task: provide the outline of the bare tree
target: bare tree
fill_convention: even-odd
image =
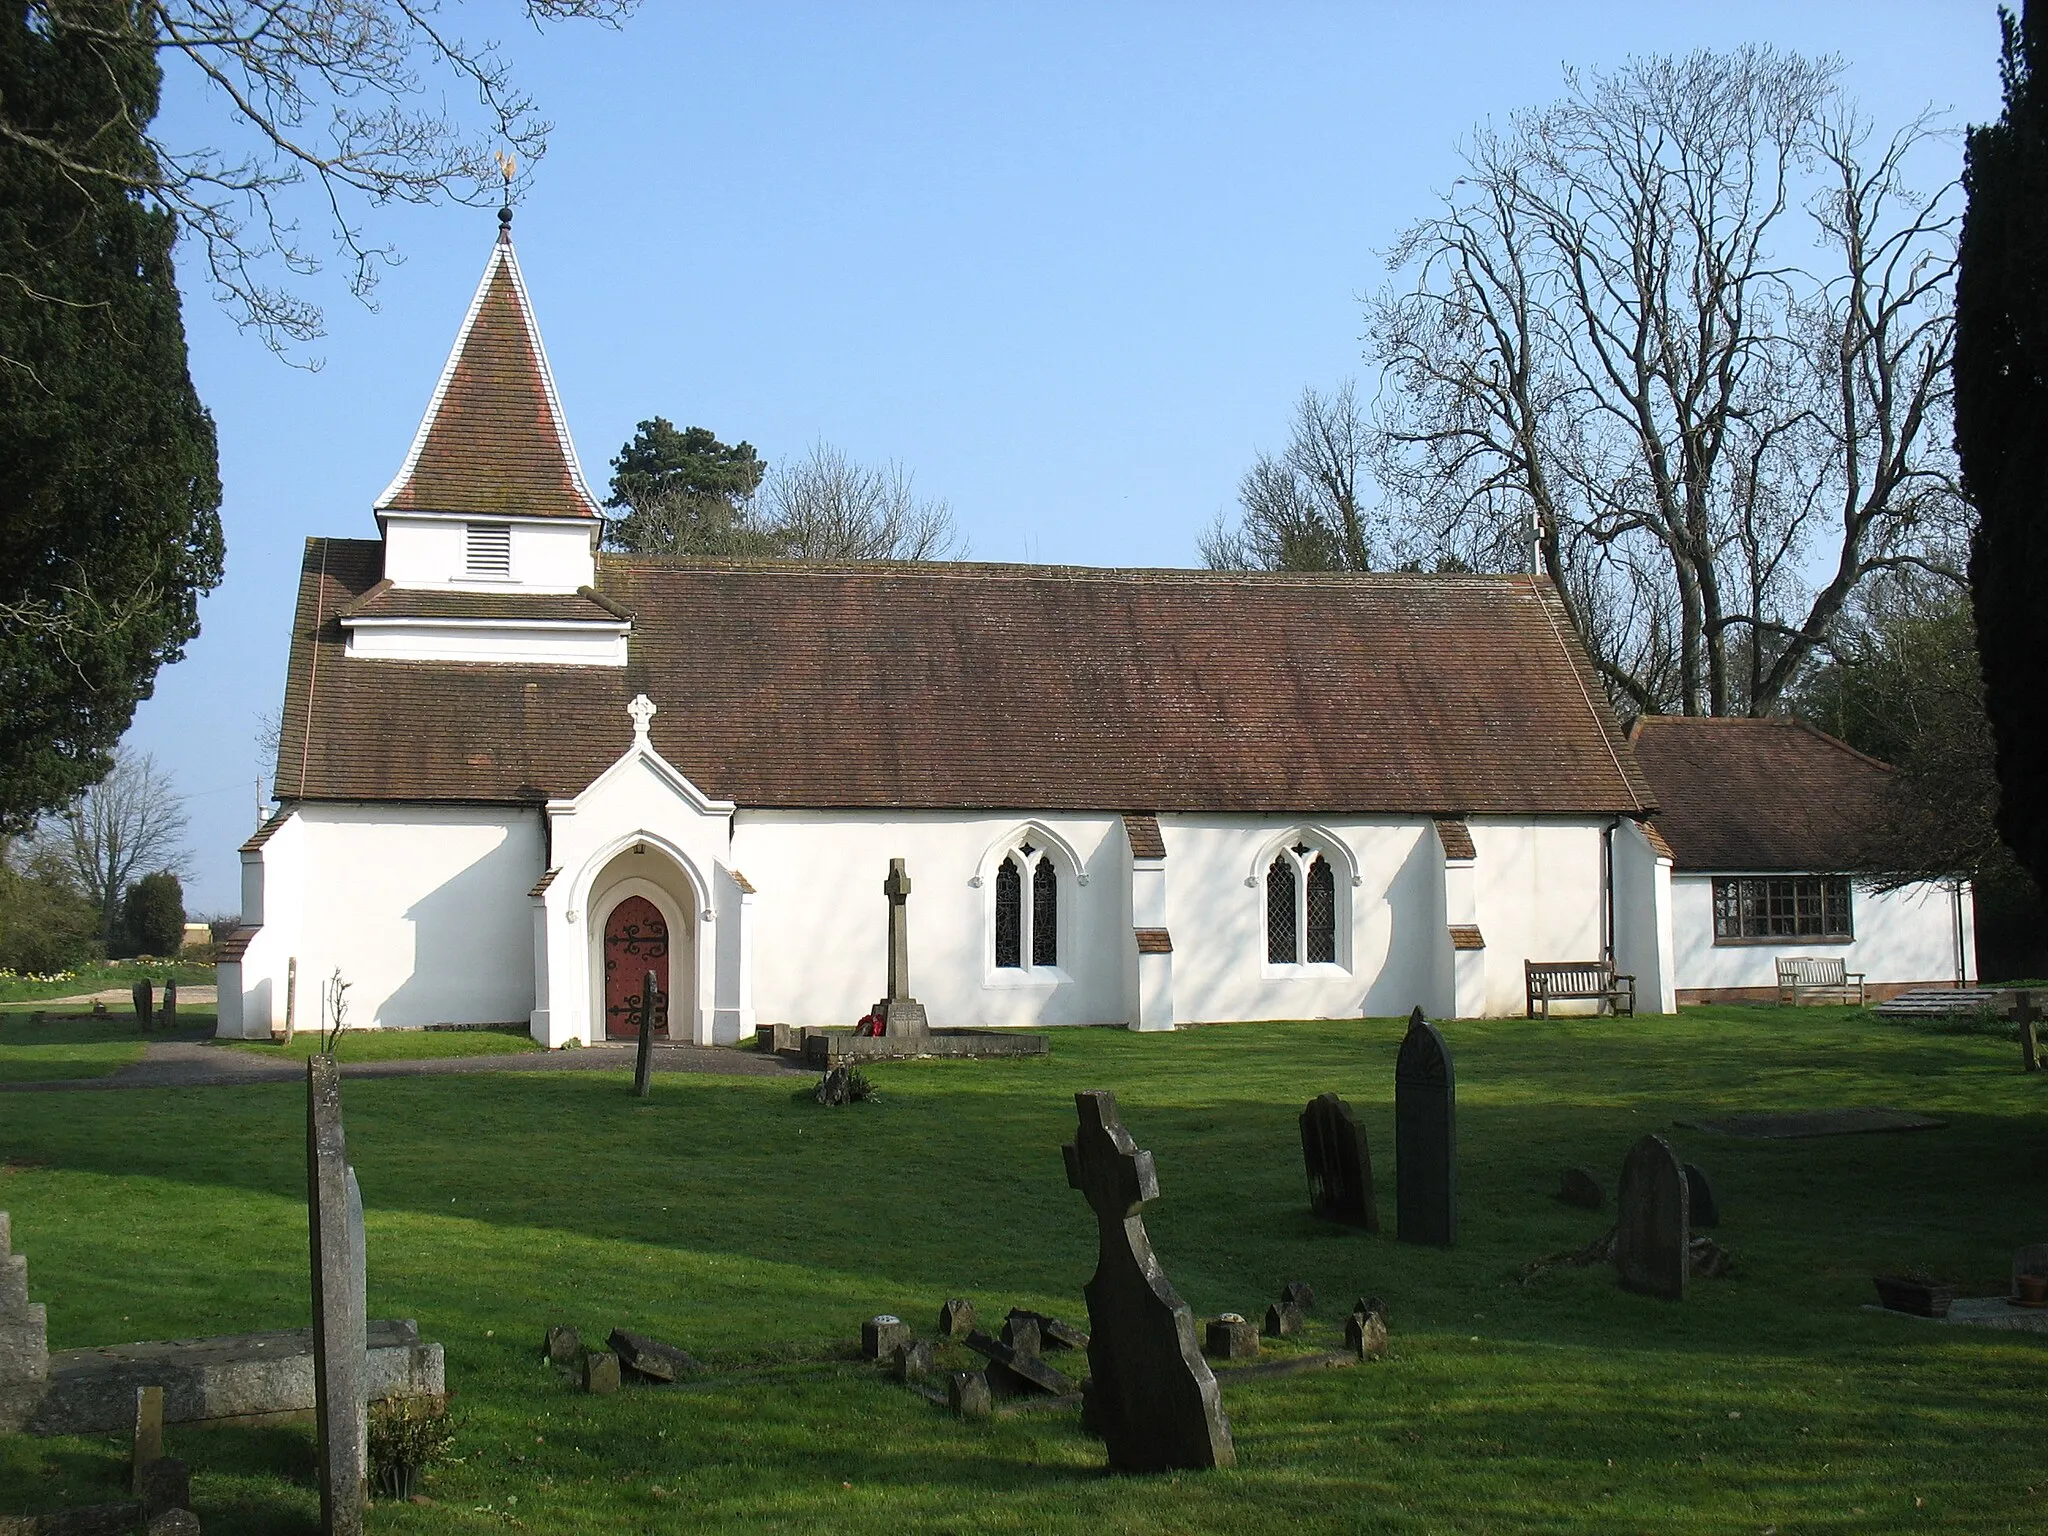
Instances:
[[[114,53],[145,49],[162,61],[173,87],[191,86],[235,147],[224,150],[185,138],[195,117],[180,112],[172,128],[150,123],[153,101],[127,104],[152,154],[147,165],[105,162],[50,137],[0,101],[0,137],[48,158],[80,181],[143,197],[171,211],[200,244],[216,295],[237,320],[275,347],[321,334],[320,307],[267,274],[304,278],[324,264],[300,225],[309,206],[350,268],[351,291],[365,298],[394,251],[367,238],[359,211],[389,203],[480,202],[496,194],[499,153],[530,161],[544,153],[550,127],[515,83],[498,43],[469,41],[449,29],[440,0],[142,0],[115,6],[100,0],[29,0],[29,24],[55,38]],[[616,26],[638,0],[520,0],[531,25],[581,18]],[[476,104],[466,112],[449,105],[465,96]]]
[[[155,765],[152,755],[133,753],[124,748],[117,751],[112,771],[42,829],[37,842],[59,858],[77,887],[101,915],[101,937],[111,939],[117,929],[121,900],[133,878],[163,869],[188,878],[186,838],[188,819],[170,778]]]
[[[1329,396],[1307,387],[1296,402],[1288,446],[1277,454],[1261,452],[1239,483],[1239,522],[1233,527],[1221,517],[1199,541],[1204,563],[1213,569],[1369,570],[1373,568],[1375,536],[1359,492],[1367,460],[1368,426],[1356,399],[1355,384],[1348,380]]]
[[[816,443],[804,458],[771,470],[761,497],[767,534],[787,558],[804,561],[923,561],[957,558],[965,551],[946,501],[917,496],[911,475],[894,462],[875,467],[857,464],[838,448]]]
[[[1612,74],[1568,72],[1565,99],[1476,133],[1441,211],[1407,230],[1389,256],[1411,279],[1368,303],[1367,355],[1383,373],[1372,438],[1373,468],[1412,545],[1448,550],[1481,567],[1522,569],[1533,513],[1541,557],[1617,699],[1632,709],[1715,714],[1770,711],[1828,636],[1854,590],[1873,573],[1912,566],[1958,580],[1943,554],[1965,523],[1948,431],[1954,184],[1921,196],[1907,184],[1906,164],[1937,132],[1924,117],[1881,143],[1841,94],[1839,63],[1754,48],[1631,61]]]

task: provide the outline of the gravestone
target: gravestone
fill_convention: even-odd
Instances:
[[[9,1213],[0,1209],[0,1396],[6,1396],[8,1388],[23,1388],[48,1380],[47,1318],[45,1304],[29,1302],[26,1256],[11,1253]]]
[[[912,1341],[911,1329],[894,1315],[883,1314],[864,1321],[861,1328],[861,1351],[863,1358],[873,1361],[885,1360],[897,1348]]]
[[[1205,1330],[1204,1353],[1213,1358],[1228,1360],[1256,1359],[1260,1351],[1259,1332],[1256,1326],[1239,1314],[1226,1313],[1208,1321]]]
[[[602,1395],[616,1394],[621,1388],[621,1372],[619,1358],[608,1351],[592,1350],[583,1357],[583,1386],[587,1393]]]
[[[2021,1049],[2023,1069],[2028,1072],[2039,1071],[2040,1059],[2037,1029],[2037,1016],[2030,991],[2021,990],[2015,996],[2014,1012]]]
[[[1398,1241],[1454,1246],[1457,1235],[1457,1147],[1455,1113],[1455,1078],[1451,1054],[1441,1034],[1417,1006],[1413,1011],[1396,1060],[1396,1137]]]
[[[1312,1211],[1318,1216],[1376,1232],[1379,1226],[1367,1137],[1348,1103],[1333,1092],[1326,1092],[1310,1102],[1301,1114],[1299,1124]]]
[[[1301,1308],[1291,1303],[1278,1302],[1268,1306],[1262,1331],[1266,1337],[1279,1338],[1288,1337],[1299,1333],[1306,1322]]]
[[[151,1386],[136,1389],[135,1422],[131,1445],[131,1492],[138,1496],[143,1493],[144,1476],[149,1466],[163,1458],[164,1393],[161,1386]]]
[[[1346,1348],[1362,1360],[1384,1359],[1388,1351],[1388,1322],[1385,1303],[1375,1297],[1360,1299],[1347,1319],[1346,1334]]]
[[[1623,1164],[1617,1197],[1618,1217],[1614,1246],[1614,1261],[1622,1288],[1667,1299],[1683,1300],[1687,1288],[1690,1242],[1687,1183],[1681,1162],[1664,1138],[1649,1133],[1634,1145]]]
[[[1682,1166],[1688,1193],[1688,1224],[1691,1229],[1713,1228],[1719,1225],[1718,1203],[1707,1174],[1696,1165],[1686,1162]]]
[[[158,1023],[161,1028],[167,1030],[175,1029],[177,1008],[177,984],[173,981],[166,981],[160,1009],[158,1015]]]
[[[1295,1306],[1304,1313],[1314,1311],[1316,1294],[1312,1285],[1304,1281],[1292,1281],[1283,1286],[1279,1299],[1282,1304]]]
[[[979,1371],[967,1372],[952,1373],[948,1385],[948,1406],[955,1415],[962,1418],[988,1418],[993,1412],[993,1395],[985,1374]]]
[[[922,1381],[931,1374],[934,1366],[933,1346],[927,1341],[914,1341],[898,1346],[890,1356],[891,1375],[900,1382],[911,1383]]]
[[[636,1046],[636,1060],[634,1086],[635,1097],[648,1098],[651,1090],[651,1052],[659,1010],[660,997],[655,973],[650,970],[645,973],[641,996]]]
[[[307,1070],[307,1173],[312,1286],[315,1397],[322,1536],[361,1536],[366,1498],[368,1369],[361,1202],[353,1171],[348,1165],[336,1059],[324,1054],[309,1058]]]
[[[888,901],[887,994],[872,1010],[883,1022],[884,1036],[922,1036],[930,1033],[925,1008],[912,996],[910,988],[907,931],[907,899],[912,889],[903,858],[892,858],[883,890]]]
[[[191,1501],[189,1466],[180,1459],[160,1456],[145,1468],[139,1478],[135,1492],[142,1500],[145,1519],[153,1521],[158,1517],[174,1511],[189,1508]]]
[[[554,1366],[573,1369],[581,1357],[582,1346],[578,1329],[567,1326],[551,1326],[546,1331],[544,1342],[544,1356]]]
[[[956,1298],[945,1301],[939,1313],[938,1333],[944,1337],[963,1337],[972,1332],[977,1324],[976,1309],[970,1300]]]
[[[1084,1195],[1098,1222],[1098,1264],[1085,1288],[1090,1318],[1089,1361],[1093,1379],[1085,1416],[1104,1440],[1113,1471],[1147,1472],[1235,1465],[1234,1447],[1213,1374],[1199,1349],[1191,1312],[1172,1287],[1151,1248],[1141,1211],[1159,1192],[1153,1155],[1139,1148],[1120,1120],[1113,1094],[1097,1090],[1075,1094],[1079,1125],[1075,1141],[1062,1147],[1070,1186]]]
[[[1561,1170],[1557,1199],[1566,1204],[1587,1209],[1598,1210],[1604,1205],[1604,1193],[1597,1179],[1587,1170],[1581,1167],[1566,1167]]]
[[[614,1329],[607,1338],[607,1345],[619,1360],[622,1370],[637,1379],[672,1384],[681,1377],[702,1370],[701,1362],[684,1350],[659,1340],[622,1329]]]
[[[134,982],[131,992],[132,1006],[138,1029],[146,1032],[152,1028],[153,999],[153,984],[146,980]]]

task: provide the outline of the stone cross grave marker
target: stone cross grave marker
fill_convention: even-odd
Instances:
[[[1624,1289],[1680,1301],[1686,1294],[1690,1245],[1688,1184],[1682,1164],[1668,1142],[1654,1134],[1646,1134],[1631,1148],[1622,1168],[1617,1199],[1618,1217],[1614,1253],[1619,1283]]]
[[[307,1166],[319,1487],[323,1536],[362,1536],[366,1497],[368,1373],[364,1243],[360,1191],[347,1159],[339,1089],[339,1066],[331,1054],[310,1057],[307,1080]]]
[[[1457,1239],[1457,1157],[1455,1073],[1450,1051],[1441,1034],[1417,1006],[1413,1011],[1396,1060],[1396,1152],[1398,1240],[1451,1247]]]
[[[887,994],[874,1010],[884,1021],[884,1035],[921,1035],[928,1032],[928,1021],[924,1007],[911,995],[909,971],[907,924],[907,899],[913,887],[903,858],[893,858],[882,889],[888,901]]]
[[[1088,1358],[1094,1380],[1088,1418],[1104,1439],[1113,1471],[1145,1472],[1234,1466],[1234,1446],[1213,1373],[1201,1353],[1190,1308],[1176,1294],[1152,1250],[1141,1213],[1142,1206],[1159,1195],[1152,1152],[1139,1149],[1119,1117],[1113,1093],[1088,1090],[1075,1095],[1080,1127],[1074,1142],[1063,1147],[1069,1185],[1084,1194],[1100,1226],[1098,1266],[1085,1288],[1089,1314]]]
[[[1379,1224],[1367,1137],[1348,1103],[1332,1091],[1312,1099],[1300,1117],[1300,1131],[1312,1211],[1318,1216],[1377,1232]]]
[[[634,1090],[636,1098],[648,1098],[651,1091],[651,1053],[654,1035],[660,1013],[660,996],[655,972],[649,970],[644,975],[636,1051]]]

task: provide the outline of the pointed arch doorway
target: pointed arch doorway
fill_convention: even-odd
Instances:
[[[670,974],[670,935],[668,923],[660,909],[644,895],[629,895],[615,905],[606,918],[602,937],[604,1037],[611,1040],[637,1040],[645,1015],[643,995],[647,973],[654,973],[659,994],[655,1018],[650,1021],[658,1037],[666,1034],[671,995]]]

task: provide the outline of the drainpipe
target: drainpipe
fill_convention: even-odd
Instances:
[[[1616,963],[1615,942],[1615,879],[1613,838],[1622,818],[1614,816],[1602,830],[1604,919],[1604,959],[1611,965]]]
[[[1968,976],[1962,896],[1962,880],[1958,878],[1951,881],[1952,909],[1952,925],[1956,979],[1956,984],[1959,989],[1968,987]]]

